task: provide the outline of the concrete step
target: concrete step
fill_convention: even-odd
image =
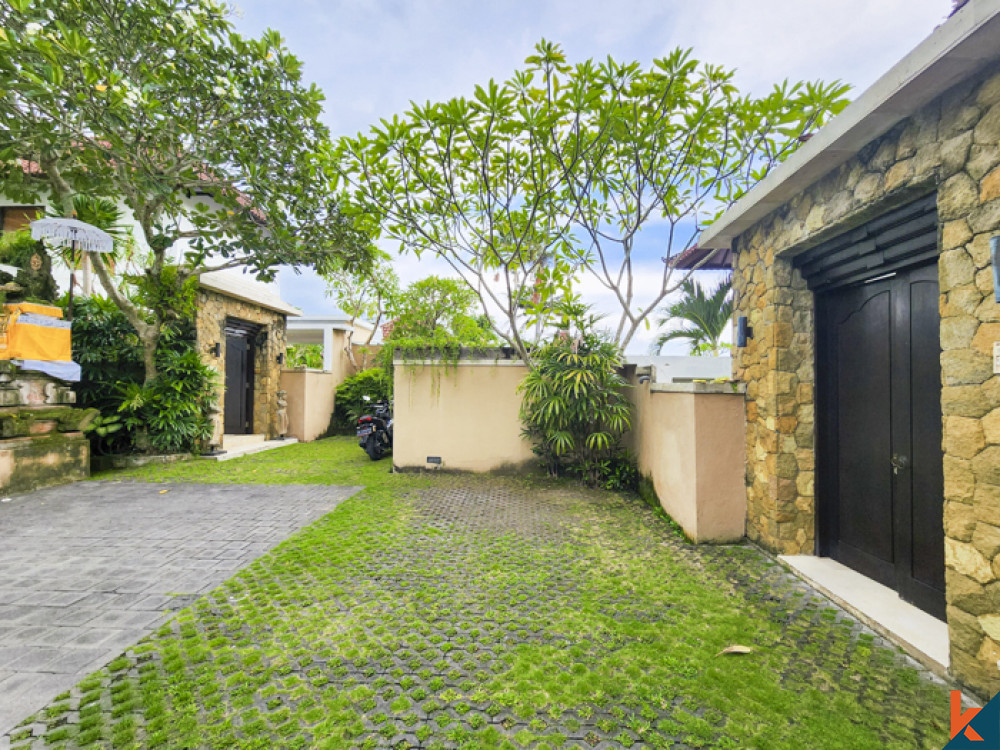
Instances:
[[[227,451],[240,449],[247,446],[262,443],[267,440],[266,435],[262,434],[225,434],[223,437],[223,443],[222,448]]]
[[[245,442],[237,447],[226,447],[231,445],[229,441],[230,436],[224,436],[224,452],[216,455],[205,455],[201,458],[218,461],[225,461],[243,456],[293,445],[299,442],[297,438],[286,438],[282,440],[262,440],[255,442]],[[235,436],[239,437],[251,437],[249,436]]]

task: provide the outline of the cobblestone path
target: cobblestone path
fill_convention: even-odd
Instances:
[[[204,592],[208,592],[301,527],[328,512],[359,488],[292,486],[165,485],[88,481],[16,497],[0,506],[0,735],[139,641]]]

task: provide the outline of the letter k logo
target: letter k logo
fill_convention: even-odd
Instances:
[[[962,713],[961,699],[961,695],[960,691],[952,690],[950,694],[950,710],[951,738],[955,738],[959,733],[964,731],[964,735],[968,740],[978,742],[984,742],[984,740],[969,724],[972,719],[982,710],[978,708],[970,708]]]

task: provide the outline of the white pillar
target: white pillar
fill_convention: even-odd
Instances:
[[[323,328],[323,367],[324,371],[333,372],[334,353],[333,334],[333,329],[330,325]]]

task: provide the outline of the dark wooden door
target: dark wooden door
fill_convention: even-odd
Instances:
[[[905,599],[940,618],[944,617],[943,492],[940,392],[940,359],[937,263],[902,270],[817,295],[818,494],[820,551],[896,590]]]
[[[244,331],[226,329],[226,361],[224,415],[224,430],[226,434],[252,434],[253,394],[253,345],[249,333]]]

